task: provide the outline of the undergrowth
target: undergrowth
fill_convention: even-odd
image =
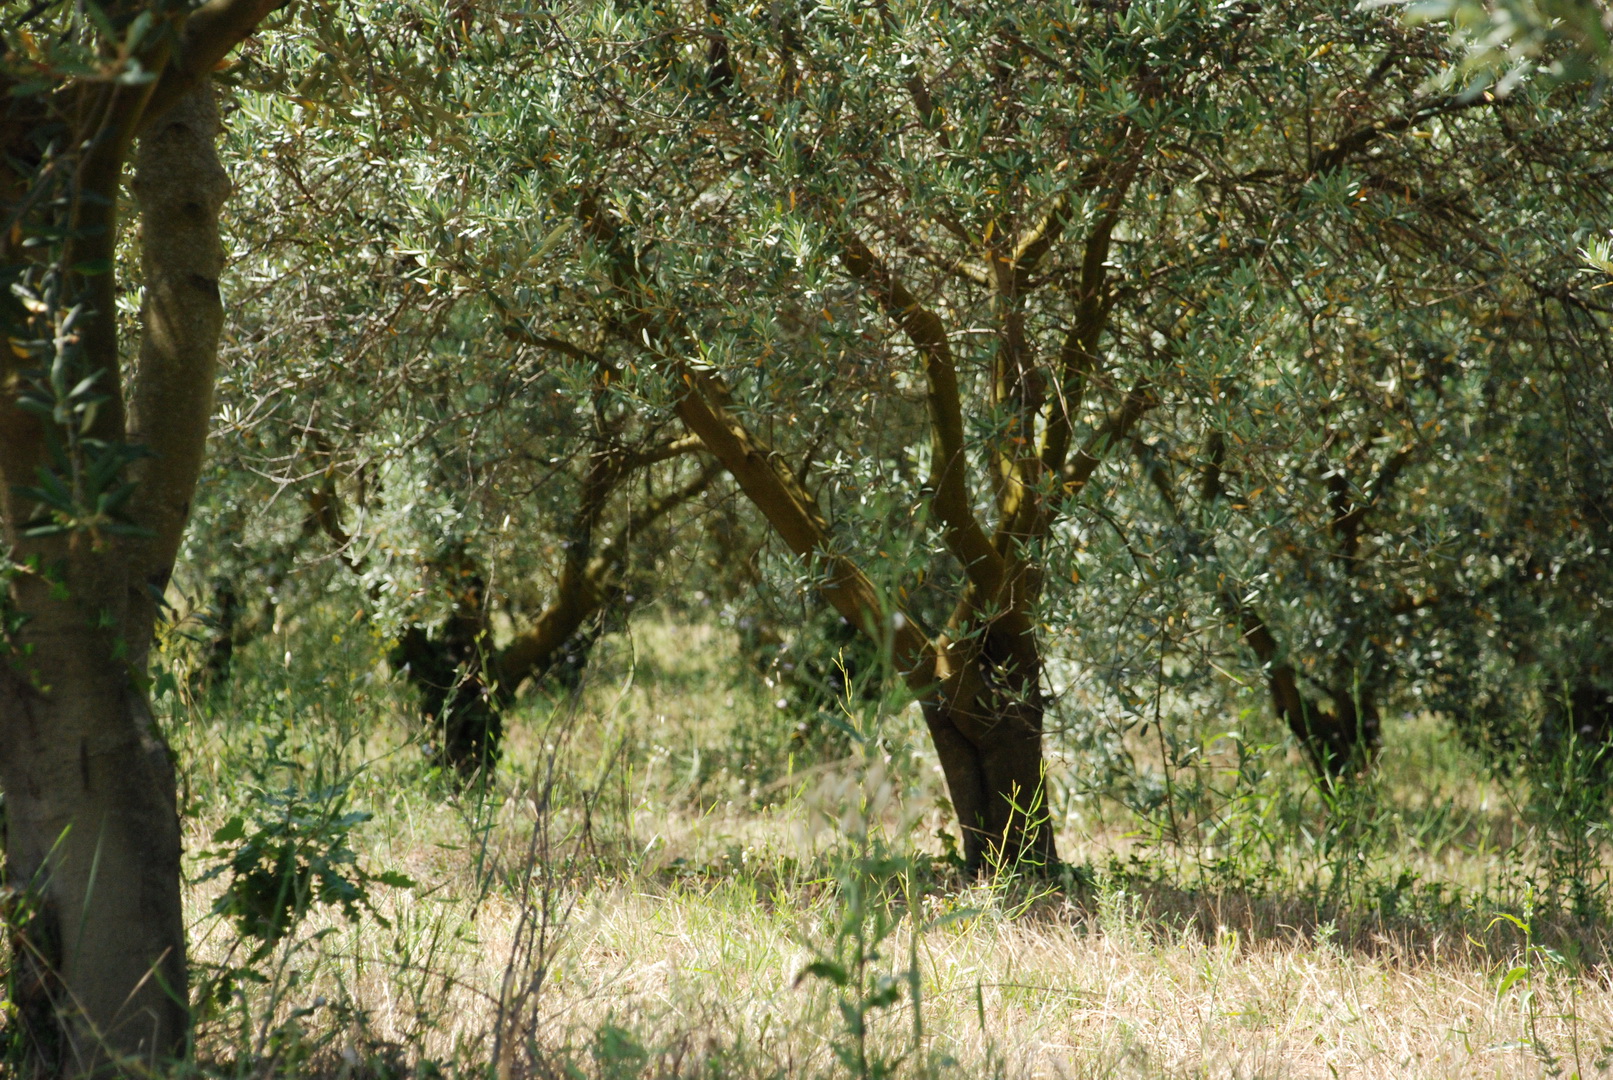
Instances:
[[[228,684],[203,692],[186,679],[183,642],[172,642],[160,706],[181,767],[188,837],[196,1054],[181,1073],[201,1077],[638,1077],[1259,1076],[1373,1074],[1593,1075],[1613,1061],[1604,798],[1572,761],[1559,784],[1484,767],[1428,717],[1401,720],[1370,777],[1322,789],[1253,714],[1177,758],[1166,784],[1085,785],[1079,758],[1063,760],[1051,798],[1065,863],[1055,874],[964,877],[949,838],[939,774],[913,710],[870,694],[847,700],[829,759],[803,743],[788,712],[713,628],[648,624],[602,643],[580,687],[523,697],[498,775],[467,788],[432,770],[414,735],[410,700],[381,665],[381,641],[307,652],[282,639],[255,643]]]

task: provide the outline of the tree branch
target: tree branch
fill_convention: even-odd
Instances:
[[[931,502],[948,544],[981,594],[997,599],[1006,579],[1006,563],[973,513],[968,487],[966,444],[958,379],[944,325],[938,314],[923,306],[862,240],[849,230],[840,230],[841,261],[853,278],[863,285],[889,317],[901,328],[923,359],[932,437]]]
[[[186,17],[176,47],[150,95],[139,121],[141,129],[147,128],[178,102],[189,90],[213,71],[223,59],[269,15],[286,4],[289,0],[209,0]]]

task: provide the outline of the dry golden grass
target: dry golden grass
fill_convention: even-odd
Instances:
[[[1223,899],[1224,923],[1204,934],[1219,905],[1207,899],[1191,919],[1160,918],[1146,895],[1108,890],[1088,904],[1046,898],[1017,913],[1006,896],[981,888],[924,900],[921,919],[932,920],[940,908],[978,908],[978,912],[925,931],[918,942],[925,1057],[942,1073],[964,1076],[1270,1076],[1525,1077],[1551,1074],[1551,1064],[1587,1077],[1601,1072],[1613,1047],[1613,988],[1599,969],[1570,974],[1534,957],[1526,977],[1498,996],[1499,973],[1528,960],[1514,946],[1497,953],[1461,938],[1429,944],[1384,934],[1353,948],[1306,929],[1278,925],[1272,909]],[[814,954],[829,944],[837,912],[834,891],[812,883],[773,892],[743,880],[695,885],[597,880],[557,896],[566,912],[535,1009],[516,1021],[517,1036],[535,1039],[539,1055],[569,1056],[607,1068],[586,1049],[605,1023],[624,1029],[648,1054],[644,1075],[701,1075],[695,1064],[714,1056],[728,1063],[713,1075],[834,1075],[833,1045],[846,1037],[825,984],[799,977]],[[488,1060],[498,1016],[497,997],[511,961],[518,979],[532,971],[515,942],[523,910],[508,894],[471,905],[459,893],[464,877],[433,895],[395,894],[382,903],[393,928],[315,918],[308,930],[332,929],[330,938],[290,953],[283,972],[304,971],[276,1014],[323,999],[366,1011],[337,1044],[362,1058],[391,1043],[399,1060]],[[906,1002],[877,1021],[876,1036],[889,1057],[903,1052],[914,1014]],[[905,966],[914,920],[906,915],[883,949],[882,969]],[[230,936],[217,925],[197,952],[215,958]],[[314,1014],[311,1028],[334,1020]]]
[[[934,850],[934,782],[923,762],[803,769],[762,807],[743,797],[756,786],[731,759],[699,784],[686,747],[720,745],[724,712],[753,715],[771,704],[697,670],[678,687],[646,678],[644,664],[635,680],[517,729],[506,779],[486,800],[444,794],[386,742],[403,737],[396,725],[350,755],[372,762],[354,781],[353,799],[378,815],[354,836],[365,864],[408,872],[418,889],[375,889],[378,913],[353,924],[322,908],[255,969],[266,978],[201,1027],[201,1056],[217,1071],[242,1075],[384,1076],[440,1073],[508,1077],[822,1077],[854,1075],[836,1055],[854,1044],[832,985],[803,973],[811,961],[837,952],[837,931],[855,904],[840,878],[868,874],[885,882],[893,926],[882,937],[868,976],[917,968],[920,994],[874,1012],[867,1055],[909,1077],[1511,1077],[1604,1075],[1613,1056],[1613,1000],[1603,928],[1538,914],[1525,935],[1478,886],[1498,880],[1518,858],[1492,841],[1523,834],[1480,784],[1450,794],[1472,810],[1435,850],[1400,835],[1376,838],[1370,873],[1391,881],[1397,868],[1470,891],[1480,902],[1398,913],[1377,910],[1363,891],[1330,900],[1287,879],[1266,890],[1206,874],[1202,859],[1140,844],[1113,814],[1066,822],[1065,856],[1094,870],[1060,890],[1028,882],[966,883],[924,858],[905,876],[873,868],[871,855]],[[219,881],[191,888],[199,971],[246,955],[231,925],[206,915]],[[218,727],[188,737],[195,783],[225,784],[232,735]],[[231,808],[206,801],[192,819],[191,851],[200,853]],[[544,775],[555,777],[548,812],[540,815]],[[675,667],[666,639],[654,663]],[[1434,796],[1386,789],[1408,803]]]

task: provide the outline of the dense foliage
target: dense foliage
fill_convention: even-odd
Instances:
[[[390,635],[447,618],[455,572],[486,578],[486,651],[543,615],[572,550],[616,522],[638,581],[597,590],[605,607],[719,597],[746,626],[772,621],[815,576],[693,461],[676,409],[689,372],[717,388],[731,417],[805,485],[834,545],[900,610],[941,635],[982,640],[1016,617],[1048,674],[1028,679],[1078,746],[1104,743],[1114,715],[1194,724],[1253,681],[1325,772],[1368,758],[1384,711],[1437,709],[1467,737],[1513,755],[1572,708],[1605,724],[1607,305],[1581,260],[1610,219],[1599,95],[1573,83],[1524,80],[1502,95],[1452,80],[1439,31],[1408,28],[1388,13],[1164,4],[1005,12],[967,7],[576,6],[536,16],[494,8],[408,9],[356,23],[317,6],[253,45],[234,71],[238,313],[223,407],[219,497],[195,536],[198,569],[217,557],[216,529],[248,541],[246,567],[194,571],[190,579],[330,575],[332,550],[364,579],[363,613]],[[985,597],[979,564],[1003,557],[1031,578],[1015,599]],[[626,518],[694,480],[689,506],[641,537]],[[275,479],[274,514],[242,495],[253,473]]]

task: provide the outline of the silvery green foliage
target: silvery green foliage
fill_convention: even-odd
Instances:
[[[1389,711],[1439,708],[1472,730],[1515,727],[1552,684],[1606,676],[1607,295],[1577,265],[1609,220],[1605,107],[1573,87],[1523,84],[1502,100],[1438,87],[1454,58],[1437,30],[1409,27],[1392,11],[1157,0],[1130,4],[594,4],[465,7],[309,5],[241,64],[233,134],[239,303],[222,406],[231,458],[293,491],[335,475],[368,589],[403,620],[426,595],[430,553],[461,537],[539,597],[563,536],[579,452],[603,437],[639,443],[676,434],[665,355],[724,378],[736,413],[808,480],[842,547],[929,623],[945,622],[963,578],[932,520],[926,479],[933,461],[920,358],[840,259],[839,234],[853,230],[945,321],[958,366],[977,512],[992,516],[994,457],[1013,435],[991,383],[1008,324],[985,259],[1004,235],[1028,236],[1060,205],[1067,216],[1014,315],[1037,362],[1054,358],[1074,320],[1088,238],[1114,211],[1098,369],[1076,414],[1079,446],[1139,386],[1156,402],[1122,441],[1092,445],[1100,461],[1087,485],[1055,500],[1058,522],[1034,556],[1046,579],[1039,623],[1058,739],[1127,771],[1138,733],[1167,734],[1166,758],[1193,752],[1234,703],[1260,724],[1267,665],[1248,648],[1229,606],[1259,616],[1314,701],[1369,694]],[[796,596],[812,580],[742,507],[727,506],[721,551],[669,534],[650,556],[664,593]],[[587,198],[629,239],[639,293],[625,298],[608,255],[578,222]],[[1135,152],[1136,174],[1122,187],[1103,169]],[[280,533],[295,531],[301,503],[282,495]]]
[[[1492,85],[1503,94],[1522,81],[1536,75],[1551,80],[1605,80],[1613,71],[1613,9],[1603,0],[1417,0],[1404,6],[1408,21],[1448,25],[1453,45],[1460,50],[1461,61],[1445,76],[1448,80],[1465,76],[1473,81],[1469,92],[1477,93]]]

